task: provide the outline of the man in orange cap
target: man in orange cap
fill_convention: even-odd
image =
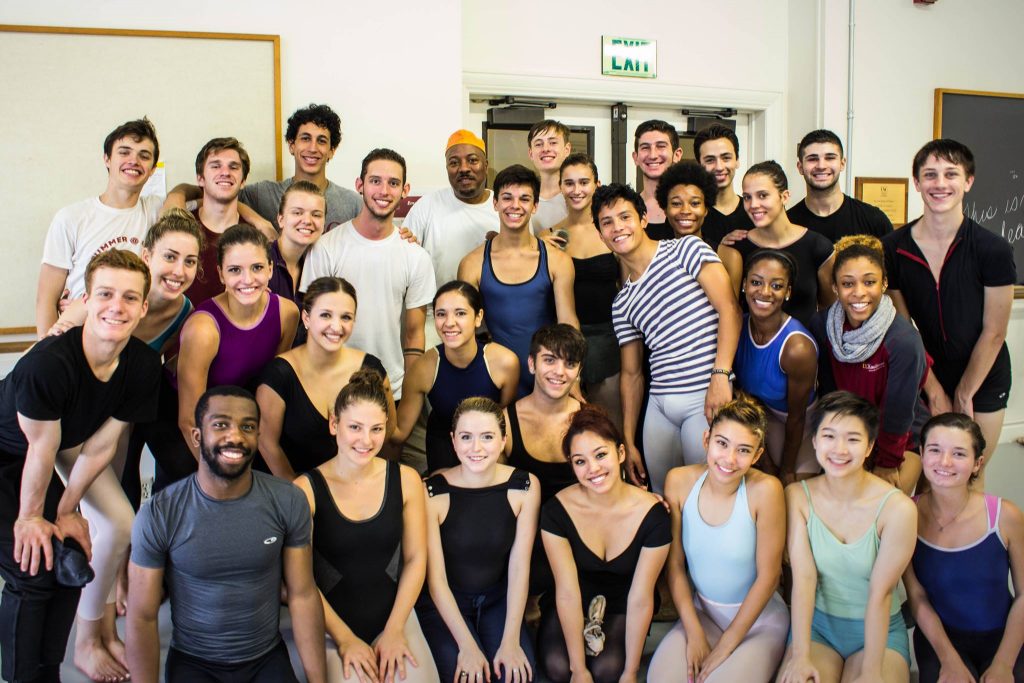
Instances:
[[[486,188],[488,164],[483,140],[469,130],[457,130],[449,137],[445,150],[445,161],[450,187],[424,195],[413,206],[403,223],[430,255],[434,268],[436,284],[440,286],[456,278],[459,263],[464,256],[483,243],[488,232],[497,232],[500,227],[498,216],[490,200],[492,193]],[[428,317],[426,326],[428,346],[438,343],[432,319]]]

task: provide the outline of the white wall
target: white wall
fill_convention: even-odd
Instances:
[[[933,89],[948,88],[1024,93],[1024,75],[1017,50],[1024,18],[1024,3],[1019,0],[986,0],[982,2],[943,0],[929,6],[915,6],[909,1],[859,0],[855,7],[855,55],[854,136],[851,167],[847,170],[853,175],[910,177],[913,154],[933,136]],[[824,94],[825,124],[845,137],[847,92],[845,78],[848,19],[847,3],[827,1],[825,42],[831,49],[827,60],[833,77],[826,81]],[[1016,380],[1001,440],[1005,441],[1024,435],[1024,329],[1024,301],[1016,301],[1007,336]],[[923,205],[911,182],[908,200],[908,216],[912,219],[920,215]]]
[[[396,0],[386,4],[305,0],[291,3],[265,0],[219,4],[195,0],[158,3],[105,0],[99,3],[76,0],[39,0],[21,3],[0,3],[0,23],[62,26],[277,34],[281,36],[282,114],[285,121],[292,111],[313,101],[330,104],[342,117],[343,142],[327,171],[331,180],[351,188],[363,156],[374,146],[390,146],[403,154],[409,163],[409,177],[414,187],[444,185],[443,148],[448,135],[461,124],[461,6],[459,0]],[[284,151],[284,175],[292,174],[292,158]],[[103,140],[71,141],[62,144],[83,144],[93,148]],[[173,60],[173,55],[146,55],[139,58]],[[114,65],[130,78],[131,64]],[[195,145],[196,151],[207,139],[200,131]],[[97,178],[97,194],[103,187],[103,178]],[[183,106],[188,104],[188,92],[182,92]],[[159,112],[149,112],[159,126]],[[3,192],[16,192],[16,188],[3,188]],[[140,114],[147,110],[140,102]]]

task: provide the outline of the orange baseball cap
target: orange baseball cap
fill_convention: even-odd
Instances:
[[[468,144],[477,147],[482,151],[486,152],[485,144],[482,139],[470,131],[465,129],[461,129],[454,132],[448,139],[445,149],[445,153],[453,146],[461,144]]]

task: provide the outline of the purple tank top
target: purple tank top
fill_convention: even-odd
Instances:
[[[207,388],[222,385],[250,386],[265,366],[276,356],[281,338],[280,302],[277,294],[269,293],[267,306],[256,324],[248,328],[239,328],[230,320],[225,312],[214,299],[209,299],[196,306],[196,313],[204,312],[212,317],[219,331],[220,339],[218,350],[210,366],[207,381]]]

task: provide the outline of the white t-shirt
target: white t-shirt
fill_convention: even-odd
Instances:
[[[387,371],[396,400],[400,398],[404,371],[404,363],[401,340],[403,310],[417,308],[430,304],[436,291],[430,257],[423,248],[401,239],[397,230],[382,240],[372,240],[362,237],[350,221],[321,237],[309,252],[303,268],[300,291],[305,292],[309,284],[318,277],[332,276],[342,277],[352,284],[357,294],[357,310],[356,321],[349,344],[379,358]]]
[[[541,198],[538,202],[537,210],[531,222],[534,234],[538,234],[542,231],[550,228],[567,217],[567,208],[564,195],[560,193],[548,199]]]
[[[85,272],[88,264],[93,256],[108,249],[115,248],[128,250],[141,255],[142,244],[149,227],[156,222],[164,199],[159,196],[146,196],[139,199],[135,206],[124,209],[112,208],[102,203],[97,196],[67,206],[59,210],[50,225],[44,244],[42,263],[67,270],[66,288],[70,290],[70,298],[77,298],[85,294]]]
[[[478,204],[471,204],[461,201],[450,187],[423,196],[412,207],[403,223],[415,236],[432,260],[436,283],[440,286],[456,278],[460,262],[472,250],[484,243],[486,234],[491,231],[498,232],[500,225],[497,213],[494,209],[490,190],[485,201]]]

